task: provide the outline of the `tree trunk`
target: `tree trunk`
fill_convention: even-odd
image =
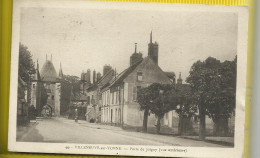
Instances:
[[[183,128],[182,123],[182,114],[180,114],[179,117],[178,131],[178,134],[181,135],[182,133],[182,126]]]
[[[205,106],[204,105],[200,105],[199,113],[200,119],[199,135],[199,137],[200,140],[205,140],[205,130],[206,132],[205,125]]]
[[[160,134],[161,120],[162,117],[160,116],[158,116],[157,121],[157,125],[156,126],[157,130],[157,134]]]
[[[228,134],[228,129],[229,131],[228,124],[228,119],[224,118],[220,118],[220,119],[214,121],[214,125],[213,132],[215,133],[212,133],[216,136],[227,136]]]
[[[147,132],[147,125],[148,121],[149,109],[145,109],[144,114],[143,123],[143,127],[142,131],[145,132]]]

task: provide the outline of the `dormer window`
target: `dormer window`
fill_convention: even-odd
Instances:
[[[137,72],[137,81],[143,81],[143,73],[141,72]]]

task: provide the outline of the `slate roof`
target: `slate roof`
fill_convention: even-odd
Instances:
[[[43,66],[40,73],[42,81],[52,82],[56,82],[57,76],[57,74],[53,64],[50,60],[46,60],[46,61]]]
[[[110,84],[108,83],[113,79],[114,75],[114,70],[112,69],[110,70],[97,81],[98,82],[87,89],[89,91],[94,90],[98,88],[98,86],[101,86],[101,89]]]

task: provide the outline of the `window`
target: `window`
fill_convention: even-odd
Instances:
[[[105,99],[107,99],[106,104],[109,105],[110,105],[110,104],[109,91],[107,91],[106,94],[107,94],[107,98]]]
[[[33,88],[35,88],[35,84],[33,84]]]
[[[124,98],[123,93],[123,89],[121,89],[120,94],[120,103],[123,104]]]
[[[113,97],[111,92],[110,94],[110,98],[109,102],[110,100],[110,105],[112,105],[112,103]]]
[[[119,102],[119,91],[116,91],[116,104],[120,103]]]
[[[116,98],[117,100],[116,96],[116,92],[113,92],[114,102],[115,105],[116,103]]]
[[[139,90],[141,87],[142,86],[136,86],[138,87],[133,87],[133,101],[137,101],[137,94]]]
[[[52,95],[52,100],[54,100],[54,95]]]
[[[137,81],[143,81],[143,73],[141,72],[137,72]]]

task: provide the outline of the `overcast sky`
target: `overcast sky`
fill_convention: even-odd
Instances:
[[[26,45],[31,52],[34,60],[39,59],[40,69],[45,62],[47,53],[49,60],[52,53],[52,60],[57,72],[59,71],[59,64],[61,61],[64,74],[80,76],[83,70],[94,69],[102,73],[103,65],[109,64],[120,72],[129,67],[130,56],[134,51],[134,43],[138,43],[138,51],[142,52],[145,58],[147,55],[149,38],[151,30],[153,31],[153,40],[159,42],[159,66],[165,71],[172,71],[177,74],[181,72],[184,79],[189,75],[189,71],[192,64],[198,60],[204,60],[210,56],[214,57],[222,61],[227,60],[233,60],[236,54],[237,42],[237,15],[233,13],[195,12],[159,11],[106,10],[74,9],[36,8],[27,8],[22,10],[21,19],[21,31],[20,38],[22,44]]]

